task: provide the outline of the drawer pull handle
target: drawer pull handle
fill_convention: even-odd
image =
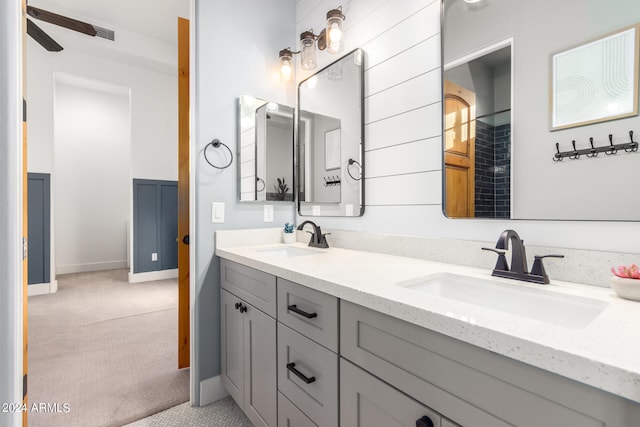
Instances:
[[[242,305],[240,302],[236,302],[235,307],[236,310],[240,308]]]
[[[288,363],[286,366],[288,370],[294,374],[307,384],[308,384],[312,383],[316,381],[316,377],[310,377],[310,378],[306,376],[295,368],[295,363]]]
[[[308,313],[302,310],[297,308],[297,305],[291,305],[287,307],[289,311],[292,311],[308,319],[314,318],[317,317],[317,313]]]

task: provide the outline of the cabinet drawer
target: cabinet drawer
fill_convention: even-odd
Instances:
[[[278,392],[278,427],[317,427],[317,424],[313,423],[307,416],[288,400],[285,396]]]
[[[341,355],[416,399],[463,426],[488,427],[515,425],[522,427],[552,426],[559,427],[573,426],[590,427],[625,424],[603,424],[600,414],[588,415],[591,410],[604,402],[604,392],[588,406],[583,401],[586,397],[584,386],[429,330],[342,300],[341,305]]]
[[[338,298],[306,287],[278,277],[277,282],[278,294],[277,298],[278,312],[278,320],[300,333],[335,352],[338,352]]]
[[[278,390],[315,423],[319,426],[335,427],[338,422],[338,355],[278,322]]]
[[[402,427],[418,425],[417,420],[427,416],[433,423],[433,427],[441,427],[441,418],[439,414],[392,387],[342,358],[340,364],[341,379],[340,384],[340,427]]]
[[[274,318],[276,317],[276,277],[267,273],[221,258],[220,264],[221,270],[221,287]]]

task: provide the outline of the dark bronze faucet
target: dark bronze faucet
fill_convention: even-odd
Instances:
[[[331,233],[323,234],[320,227],[313,222],[309,220],[305,221],[297,227],[297,230],[303,230],[303,228],[307,223],[313,226],[315,232],[306,231],[311,234],[311,237],[308,246],[312,247],[323,248],[330,248],[327,242],[325,236]]]
[[[496,249],[488,248],[481,249],[492,251],[498,254],[498,260],[491,276],[507,278],[542,284],[549,284],[549,279],[542,263],[543,258],[550,257],[563,258],[563,255],[554,255],[536,256],[531,273],[528,272],[526,253],[523,240],[519,236],[514,230],[505,230],[501,234],[496,244]],[[505,252],[509,247],[511,243],[511,261],[510,268],[506,261]]]

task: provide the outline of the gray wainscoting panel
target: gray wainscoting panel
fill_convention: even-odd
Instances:
[[[28,173],[28,284],[50,283],[50,174]]]
[[[133,220],[134,273],[154,271],[177,268],[177,219],[178,215],[177,200],[177,181],[172,181],[133,179]],[[154,253],[158,255],[156,261],[151,257]]]

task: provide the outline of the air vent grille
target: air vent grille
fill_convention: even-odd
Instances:
[[[115,41],[115,32],[112,30],[101,27],[94,25],[94,27],[97,33],[96,35],[97,37],[101,37],[112,41]]]

